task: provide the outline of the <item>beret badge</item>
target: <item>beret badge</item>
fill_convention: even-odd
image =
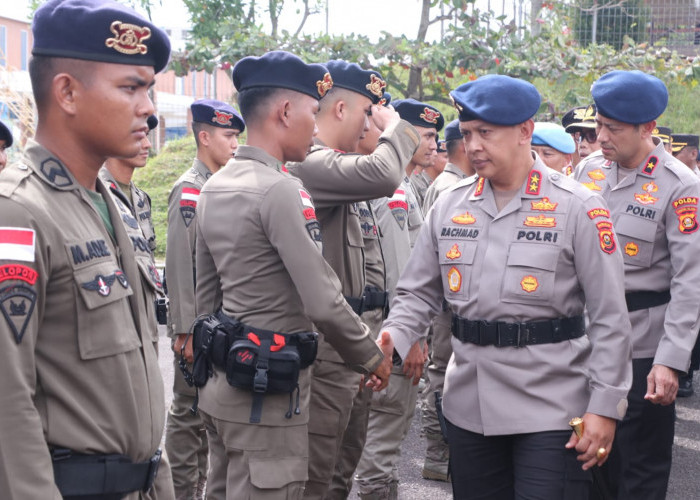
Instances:
[[[454,106],[460,113],[463,112],[463,107],[456,101],[452,95],[449,96]]]
[[[233,114],[216,110],[214,110],[215,116],[212,118],[212,122],[225,126],[231,126],[232,122]]]
[[[316,82],[318,93],[321,98],[325,96],[328,91],[333,87],[333,81],[330,73],[326,72],[323,77],[323,80],[319,80]]]
[[[151,37],[151,30],[147,27],[140,27],[132,24],[124,23],[120,21],[115,21],[111,24],[110,29],[115,36],[105,40],[105,45],[116,50],[121,53],[130,55],[135,54],[147,54],[148,48],[143,42]]]
[[[437,124],[440,113],[425,106],[424,112],[420,114],[420,117],[428,123]]]
[[[579,121],[593,121],[595,118],[595,114],[593,106],[588,106],[583,109],[576,109],[574,112],[574,118]]]
[[[371,78],[370,83],[366,85],[367,90],[368,90],[374,95],[381,99],[384,93],[384,89],[386,88],[386,82],[374,74],[371,74]]]

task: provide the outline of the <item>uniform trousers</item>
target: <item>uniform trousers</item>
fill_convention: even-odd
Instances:
[[[195,495],[198,482],[206,480],[208,465],[208,446],[206,432],[200,416],[191,412],[196,393],[194,388],[187,385],[178,364],[177,355],[174,364],[173,399],[167,416],[166,427],[165,448],[170,460],[174,486],[177,500],[191,500]]]
[[[277,426],[231,422],[215,418],[201,411],[201,416],[207,431],[210,450],[210,465],[206,499],[211,500],[298,500],[303,497],[304,482],[307,478],[308,458],[307,425]],[[268,395],[265,397],[287,397],[287,395],[273,396]]]
[[[311,392],[309,410],[309,462],[308,479],[304,495],[304,499],[324,499],[331,483],[343,440],[343,436],[349,421],[354,397],[358,390],[362,376],[343,364],[327,360],[317,359],[312,366]]]
[[[413,385],[412,378],[408,378],[404,375],[402,366],[394,366],[386,389],[373,394],[370,411],[366,442],[364,450],[356,471],[356,478],[361,495],[366,495],[378,490],[387,491],[392,482],[399,482],[397,465],[400,457],[401,443],[409,430],[411,421],[415,413],[416,402],[418,393],[418,385]]]
[[[643,399],[647,389],[646,378],[653,365],[653,357],[633,360],[633,382],[628,397],[628,408],[624,419],[618,423],[614,442],[609,458],[602,468],[610,490],[618,500],[634,499],[661,500],[665,499],[670,473],[675,425],[675,402],[667,406],[655,405]]]
[[[523,434],[487,436],[457,427],[448,421],[447,426],[450,455],[450,470],[454,500],[587,500],[592,480],[590,471],[582,471],[582,462],[576,461],[577,452],[563,447],[571,435],[571,431],[551,431]]]

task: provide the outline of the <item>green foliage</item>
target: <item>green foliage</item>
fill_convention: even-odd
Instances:
[[[196,148],[193,135],[189,135],[180,139],[168,142],[166,146],[160,154],[149,159],[145,167],[136,171],[133,179],[135,184],[148,193],[151,199],[153,223],[155,228],[157,245],[156,254],[156,259],[164,259],[165,255],[167,221],[168,195],[175,181],[191,166],[196,154]]]

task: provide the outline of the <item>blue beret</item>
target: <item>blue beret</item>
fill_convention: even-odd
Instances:
[[[382,97],[377,104],[383,106],[387,106],[391,103],[392,97],[390,93],[388,92],[384,92]]]
[[[353,91],[361,94],[369,98],[373,104],[378,104],[383,97],[386,82],[381,78],[381,74],[376,71],[362,69],[357,63],[351,63],[341,60],[331,60],[325,64],[333,80],[333,86]]]
[[[411,98],[407,99],[394,101],[393,105],[394,109],[398,112],[401,118],[415,126],[430,128],[431,127],[436,128],[438,132],[444,127],[444,118],[438,109],[432,106],[414,99]]]
[[[0,140],[4,140],[5,142],[5,146],[6,148],[11,146],[13,142],[13,137],[11,132],[9,128],[1,121],[0,122]]]
[[[149,131],[154,129],[158,126],[159,122],[159,121],[156,115],[150,115],[147,119],[147,125],[149,129]]]
[[[502,75],[487,75],[461,85],[451,92],[450,96],[459,112],[460,121],[480,120],[497,125],[515,125],[531,119],[538,111],[541,100],[540,96],[535,86],[526,81]]]
[[[445,127],[445,141],[448,142],[454,140],[462,140],[462,136],[461,132],[459,128],[459,121],[460,120],[456,119],[451,122]]]
[[[598,113],[606,117],[629,124],[637,124],[646,123],[654,120],[662,114],[668,103],[668,92],[666,86],[660,79],[637,70],[629,71],[616,70],[608,73],[599,78],[591,87],[591,93],[596,104]]]
[[[33,18],[32,29],[34,44],[32,50],[32,55],[78,59],[111,63],[144,66],[153,66],[156,74],[166,67],[170,54],[170,42],[165,32],[158,28],[131,9],[112,0],[50,0],[38,8]]]
[[[333,80],[326,66],[321,64],[307,64],[295,55],[285,51],[271,51],[260,57],[248,56],[237,62],[232,71],[233,83],[239,92],[252,88],[261,87],[270,87],[290,89],[310,96],[316,99],[322,98],[333,87]]]
[[[192,103],[190,107],[193,121],[223,128],[228,128],[237,129],[242,132],[245,128],[245,122],[239,113],[230,105],[221,101],[206,99],[200,99]]]
[[[570,134],[566,132],[564,128],[554,123],[536,122],[532,138],[532,145],[545,145],[563,153],[570,154],[574,153],[576,149],[575,143]]]

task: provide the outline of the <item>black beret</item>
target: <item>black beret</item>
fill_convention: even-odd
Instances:
[[[6,148],[10,147],[13,143],[13,137],[11,132],[9,128],[0,120],[0,140],[4,140]]]
[[[391,103],[392,97],[390,93],[388,92],[384,92],[382,97],[377,103],[377,105],[383,106],[387,106]]]
[[[147,119],[147,125],[149,129],[149,131],[154,129],[158,126],[159,122],[159,121],[156,115],[150,115]]]
[[[378,104],[383,97],[386,82],[382,79],[381,74],[376,71],[362,69],[358,64],[340,60],[332,60],[325,63],[333,81],[333,86],[353,91],[361,94],[369,98],[373,104]]]
[[[691,134],[672,134],[672,152],[676,153],[681,151],[685,147],[698,148],[700,144],[700,136]]]
[[[463,137],[459,128],[459,121],[460,120],[456,119],[451,122],[445,127],[445,141],[448,142],[454,140],[462,140]]]
[[[577,107],[572,110],[571,120],[567,125],[563,125],[567,133],[573,133],[582,129],[595,129],[597,125],[595,120],[597,111],[595,104],[583,107]]]
[[[170,54],[170,41],[163,31],[131,9],[112,0],[50,0],[38,8],[33,18],[32,29],[34,44],[32,50],[32,55],[69,58],[111,63],[145,66],[153,66],[156,74],[166,67]]]
[[[629,71],[614,70],[599,78],[591,87],[591,92],[599,113],[604,116],[624,123],[635,124],[647,123],[656,119],[663,113],[668,103],[668,92],[664,83],[656,77],[637,70]]]
[[[403,120],[407,121],[413,125],[427,128],[434,127],[438,132],[444,127],[444,118],[438,109],[432,106],[414,99],[410,98],[408,99],[398,100],[394,101],[393,106]]]
[[[658,126],[652,131],[652,135],[659,137],[664,144],[671,144],[672,128]]]
[[[231,105],[221,101],[206,99],[200,99],[192,103],[190,107],[193,121],[223,128],[228,128],[237,129],[242,132],[245,128],[245,122],[239,113]]]
[[[451,92],[450,95],[459,113],[460,121],[480,120],[497,125],[515,125],[531,119],[538,111],[541,101],[540,95],[534,85],[526,81],[502,75],[486,75],[461,85]]]
[[[326,66],[321,64],[307,64],[294,54],[284,51],[271,51],[260,57],[248,56],[237,62],[232,71],[233,83],[239,92],[252,88],[263,87],[270,87],[290,89],[310,96],[316,99],[323,98],[333,85],[333,80]]]

